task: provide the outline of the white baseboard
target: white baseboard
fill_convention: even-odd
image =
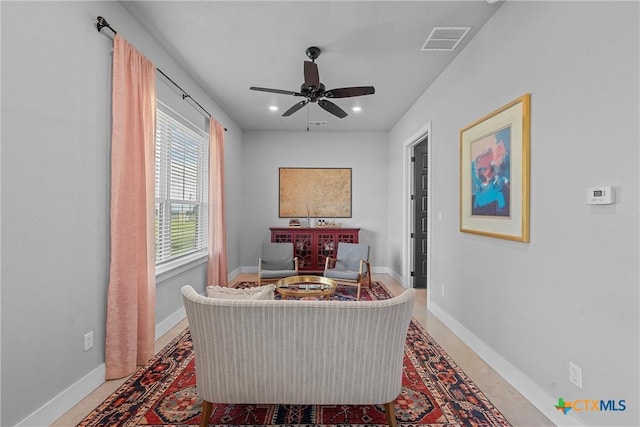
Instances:
[[[51,424],[76,405],[97,388],[105,382],[105,364],[103,363],[76,382],[24,419],[17,424],[17,426],[47,426]]]
[[[105,382],[105,371],[107,366],[103,363],[41,407],[17,424],[22,427],[31,426],[42,426],[49,425],[59,418],[72,408]],[[183,307],[155,326],[155,335],[157,339],[165,334],[179,323],[186,317],[186,313]]]
[[[543,389],[527,376],[491,348],[435,303],[430,301],[427,308],[446,326],[477,354],[481,358],[557,426],[583,426],[584,424],[571,414],[564,415],[553,407],[559,396],[551,396]]]
[[[398,281],[400,282],[401,277],[391,271],[393,270],[386,267],[380,267],[372,266],[371,269],[373,274],[388,274]],[[257,266],[243,266],[236,270],[242,273],[250,273],[257,274],[258,270]],[[238,275],[237,273],[234,277]]]
[[[186,318],[186,312],[183,306],[167,318],[156,325],[155,330],[155,339],[157,340],[169,331],[184,319]]]
[[[242,271],[242,267],[239,267],[237,268],[231,272],[228,273],[228,281],[231,281],[235,279],[241,272],[245,272],[243,271]],[[256,269],[256,274],[257,272],[257,267],[255,267]]]
[[[386,267],[386,271],[380,273],[385,273],[392,277],[396,282],[400,283],[403,287],[407,288],[408,287],[404,280],[403,276],[402,276],[391,269]],[[372,269],[372,273],[377,273],[373,267]]]

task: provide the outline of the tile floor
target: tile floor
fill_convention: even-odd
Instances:
[[[418,298],[414,307],[414,318],[424,326],[432,337],[439,343],[452,358],[475,383],[514,426],[553,426],[554,424],[539,411],[481,359],[467,346],[426,309],[427,303],[427,297],[426,290],[418,290]],[[107,381],[50,426],[74,426],[78,423],[126,380],[126,379]],[[158,352],[187,326],[187,321],[183,320],[169,332],[157,340],[155,348]],[[384,283],[391,292],[396,293],[402,292],[403,288],[396,281],[386,274],[373,275],[373,279]],[[256,274],[241,274],[233,281],[252,281],[257,279]]]

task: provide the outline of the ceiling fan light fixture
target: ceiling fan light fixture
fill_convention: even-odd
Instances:
[[[362,107],[358,106],[354,106],[351,108],[353,112],[358,112],[362,111]]]
[[[270,111],[274,111],[274,112],[279,110],[279,107],[276,105],[270,105],[269,108]]]

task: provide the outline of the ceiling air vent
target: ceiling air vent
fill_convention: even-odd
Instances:
[[[471,27],[434,27],[421,49],[423,51],[453,51],[471,29]]]
[[[327,125],[327,121],[325,120],[321,121],[309,121],[309,127],[316,127],[325,126]]]

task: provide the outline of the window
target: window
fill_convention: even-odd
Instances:
[[[208,194],[208,135],[158,101],[156,128],[155,211],[155,241],[156,265],[200,252],[206,253],[208,224],[207,214]]]

